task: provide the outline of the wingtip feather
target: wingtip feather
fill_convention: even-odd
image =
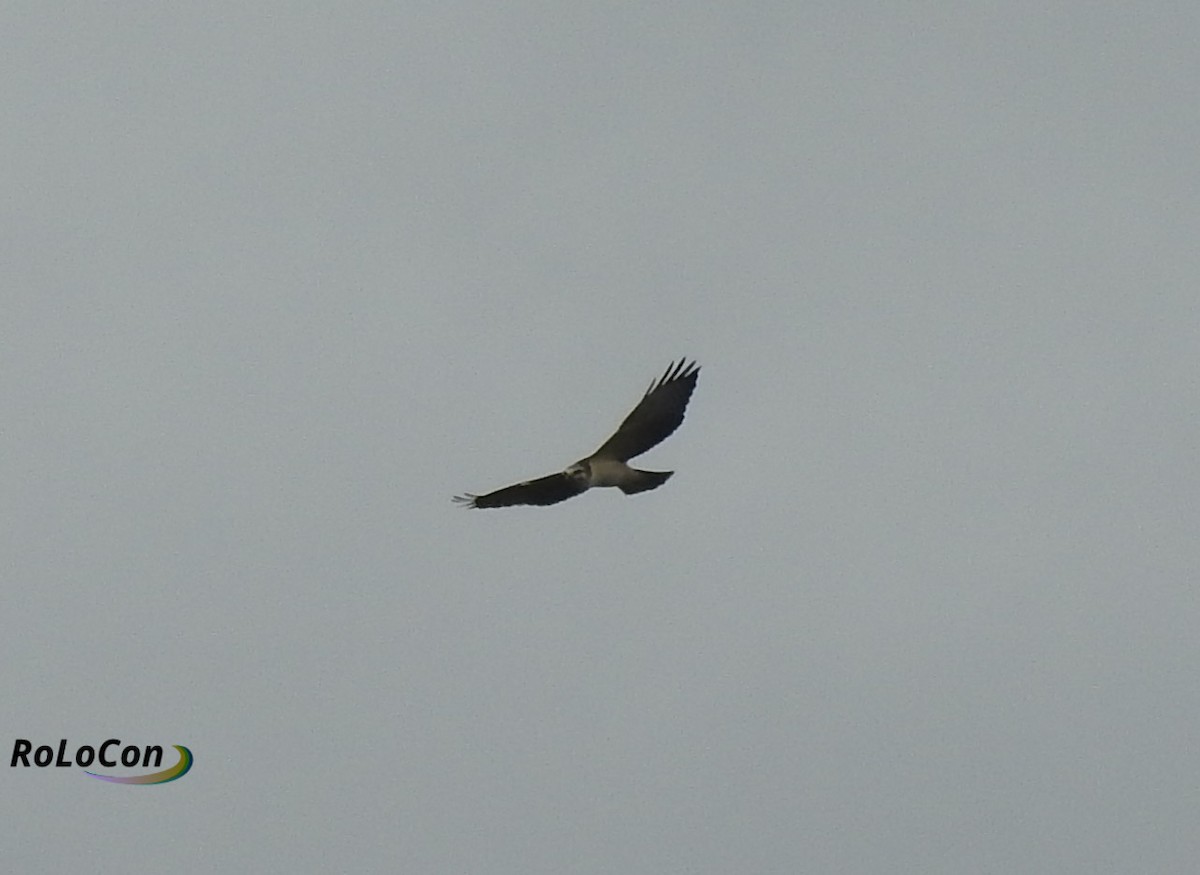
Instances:
[[[695,360],[689,361],[685,355],[677,361],[673,361],[669,364],[661,377],[656,380],[652,380],[645,394],[648,395],[657,389],[672,382],[691,378],[699,373],[700,367]]]

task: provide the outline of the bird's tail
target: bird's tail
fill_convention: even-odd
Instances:
[[[633,469],[637,477],[629,482],[620,485],[620,489],[626,494],[633,494],[654,489],[666,482],[674,472],[655,472]]]

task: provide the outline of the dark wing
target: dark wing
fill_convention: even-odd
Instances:
[[[683,421],[686,407],[697,381],[700,368],[694,363],[688,364],[685,359],[670,365],[658,382],[653,382],[640,402],[621,424],[616,432],[592,456],[625,461],[644,453],[673,433]]]
[[[494,508],[518,505],[550,505],[558,503],[583,492],[586,487],[561,472],[530,481],[520,483],[500,489],[485,495],[479,496],[469,494],[453,497],[455,502],[473,508]]]

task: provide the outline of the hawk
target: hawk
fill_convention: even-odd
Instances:
[[[643,471],[629,467],[627,461],[646,452],[672,434],[683,421],[686,407],[697,383],[699,366],[683,359],[670,365],[662,377],[652,383],[641,400],[610,438],[591,455],[554,474],[502,488],[485,495],[467,494],[453,497],[455,502],[474,508],[493,508],[517,505],[553,505],[595,487],[618,487],[627,495],[654,489],[666,482],[674,472]]]

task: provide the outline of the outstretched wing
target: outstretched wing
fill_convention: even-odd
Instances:
[[[641,401],[626,418],[615,433],[592,456],[626,461],[647,451],[669,436],[683,421],[686,407],[696,384],[700,368],[693,361],[690,365],[683,359],[676,363],[672,363],[661,378],[652,384]]]
[[[469,494],[454,497],[454,501],[465,506],[475,508],[495,508],[516,505],[550,505],[558,503],[585,491],[587,487],[561,472],[509,486],[481,496]]]

